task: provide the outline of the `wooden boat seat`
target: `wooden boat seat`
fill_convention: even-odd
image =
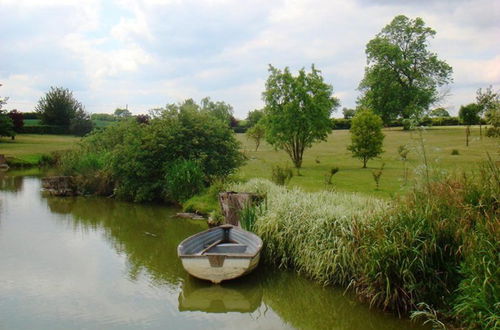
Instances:
[[[234,254],[232,253],[240,254],[245,253],[247,249],[247,245],[243,244],[235,243],[222,243],[215,245],[206,250],[204,254]]]

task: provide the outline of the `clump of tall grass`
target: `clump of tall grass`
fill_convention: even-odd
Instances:
[[[277,184],[280,185],[284,186],[285,185],[291,180],[293,176],[293,172],[291,168],[289,166],[285,165],[286,166],[278,165],[274,165],[272,168],[272,174],[271,172],[272,181]]]
[[[255,221],[255,232],[262,237],[266,245],[265,254],[266,260],[282,267],[291,267],[323,283],[339,284],[348,286],[358,266],[356,248],[362,239],[362,229],[370,225],[369,219],[383,210],[385,203],[376,199],[348,193],[326,192],[307,193],[297,189],[288,189],[273,184],[267,180],[259,179],[252,179],[248,183],[232,186],[230,190],[252,192],[267,195],[267,210]]]
[[[438,180],[429,174],[421,176],[423,183],[417,184],[410,194],[388,203],[354,194],[331,192],[306,193],[298,189],[286,189],[265,180],[254,179],[245,184],[233,186],[232,190],[267,194],[267,210],[255,221],[254,230],[265,242],[265,260],[283,267],[290,267],[325,284],[338,284],[353,289],[359,297],[374,306],[404,314],[417,310],[415,315],[432,317],[432,323],[439,324],[438,315],[463,326],[474,328],[500,328],[500,270],[500,182],[500,170],[494,160],[490,160],[476,173],[445,177]],[[427,309],[418,311],[423,302]]]

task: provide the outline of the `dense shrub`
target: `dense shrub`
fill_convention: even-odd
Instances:
[[[487,137],[500,137],[500,127],[489,127],[486,129],[486,133],[485,133]]]
[[[244,157],[239,151],[239,145],[230,128],[221,121],[215,120],[208,113],[191,108],[176,108],[158,112],[156,118],[151,119],[148,125],[138,123],[135,118],[127,119],[92,134],[84,138],[79,149],[74,153],[76,158],[63,161],[62,167],[75,174],[90,176],[94,173],[107,173],[112,178],[115,196],[125,199],[140,202],[157,200],[170,201],[174,199],[187,199],[191,193],[199,190],[200,182],[208,183],[219,177],[227,175],[243,163]],[[193,181],[186,186],[169,184],[169,180],[178,180],[189,175],[193,175]],[[174,163],[183,159],[189,162],[182,165]],[[172,173],[177,169],[180,173]],[[196,162],[196,169],[192,165]],[[201,179],[199,171],[203,174]]]
[[[183,202],[187,200],[198,193],[203,189],[205,184],[204,179],[204,174],[200,166],[196,161],[180,159],[172,162],[167,165],[165,171],[166,187],[167,199],[171,199],[175,201]]]

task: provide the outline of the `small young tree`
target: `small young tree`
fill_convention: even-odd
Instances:
[[[500,105],[500,91],[494,91],[491,85],[483,91],[480,87],[476,93],[476,103],[480,106],[479,115],[480,119],[485,115],[488,124],[492,125],[494,130],[499,126],[495,124],[495,120],[498,116],[497,112],[499,111]],[[482,138],[482,123],[479,119],[480,129],[480,135]]]
[[[358,113],[353,117],[350,131],[351,133],[351,145],[348,146],[348,150],[351,151],[354,157],[362,159],[363,163],[363,168],[365,168],[368,160],[378,156],[384,151],[382,150],[384,135],[382,132],[383,123],[381,118],[370,110],[364,109],[356,112]]]
[[[469,146],[470,126],[476,124],[480,121],[480,119],[479,115],[481,111],[481,107],[474,103],[472,103],[461,107],[459,111],[459,117],[462,122],[462,123],[466,125],[466,146]]]
[[[265,137],[265,128],[262,122],[258,122],[257,124],[251,127],[247,130],[246,135],[249,139],[253,140],[255,144],[255,151],[257,151],[262,139]]]
[[[301,168],[304,150],[311,147],[313,143],[325,140],[331,131],[331,124],[330,115],[340,102],[332,94],[332,86],[324,82],[320,71],[313,66],[310,73],[306,73],[304,69],[300,70],[297,76],[293,76],[287,67],[282,71],[272,66],[268,67],[270,74],[266,83],[266,89],[263,93],[263,98],[265,102],[265,112],[266,140],[277,149],[284,150],[290,157],[297,170]]]

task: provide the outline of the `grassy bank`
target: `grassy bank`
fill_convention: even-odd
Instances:
[[[308,193],[301,190],[279,187],[265,180],[257,179],[230,188],[234,190],[267,194],[267,209],[260,214],[255,225],[256,231],[266,243],[265,256],[268,262],[293,269],[323,283],[347,287],[373,306],[405,314],[415,311],[414,315],[430,318],[436,326],[440,323],[435,316],[470,328],[498,328],[500,324],[500,299],[499,272],[500,252],[498,245],[500,238],[500,171],[493,161],[477,172],[458,176],[449,176],[418,186],[404,198],[386,202],[354,194],[331,192]]]
[[[302,176],[294,176],[288,186],[299,187],[307,191],[316,191],[333,188],[339,191],[359,192],[379,197],[388,197],[397,195],[408,190],[409,185],[405,183],[414,179],[414,169],[422,163],[422,155],[419,150],[420,138],[417,131],[404,131],[400,128],[384,129],[385,138],[383,147],[385,151],[380,158],[368,162],[368,169],[361,169],[362,164],[360,160],[353,158],[346,148],[350,141],[350,134],[348,130],[336,130],[331,133],[327,141],[315,145],[305,151],[303,166],[301,172]],[[424,130],[423,136],[428,158],[432,166],[452,172],[459,170],[470,169],[485,157],[485,151],[495,154],[500,148],[500,140],[479,136],[479,127],[472,127],[472,141],[469,147],[465,147],[465,128],[460,126],[434,127]],[[264,141],[258,151],[254,151],[255,145],[242,134],[238,134],[238,139],[242,142],[245,153],[249,159],[246,165],[241,168],[238,174],[241,178],[246,179],[259,177],[270,179],[272,165],[290,163],[288,156],[282,151],[276,151]],[[408,155],[407,167],[409,177],[405,181],[405,163],[401,161],[398,152],[398,146],[408,144],[411,151]],[[381,167],[382,163],[385,163],[379,191],[376,189],[372,171]],[[333,176],[333,185],[325,185],[325,176],[332,167],[339,167],[340,171]],[[459,155],[451,155],[454,149],[458,150]]]
[[[80,139],[80,137],[57,135],[18,134],[14,141],[9,138],[0,138],[0,154],[4,154],[8,157],[12,157],[28,164],[37,164],[42,155],[48,154],[54,151],[67,150],[73,148]]]

